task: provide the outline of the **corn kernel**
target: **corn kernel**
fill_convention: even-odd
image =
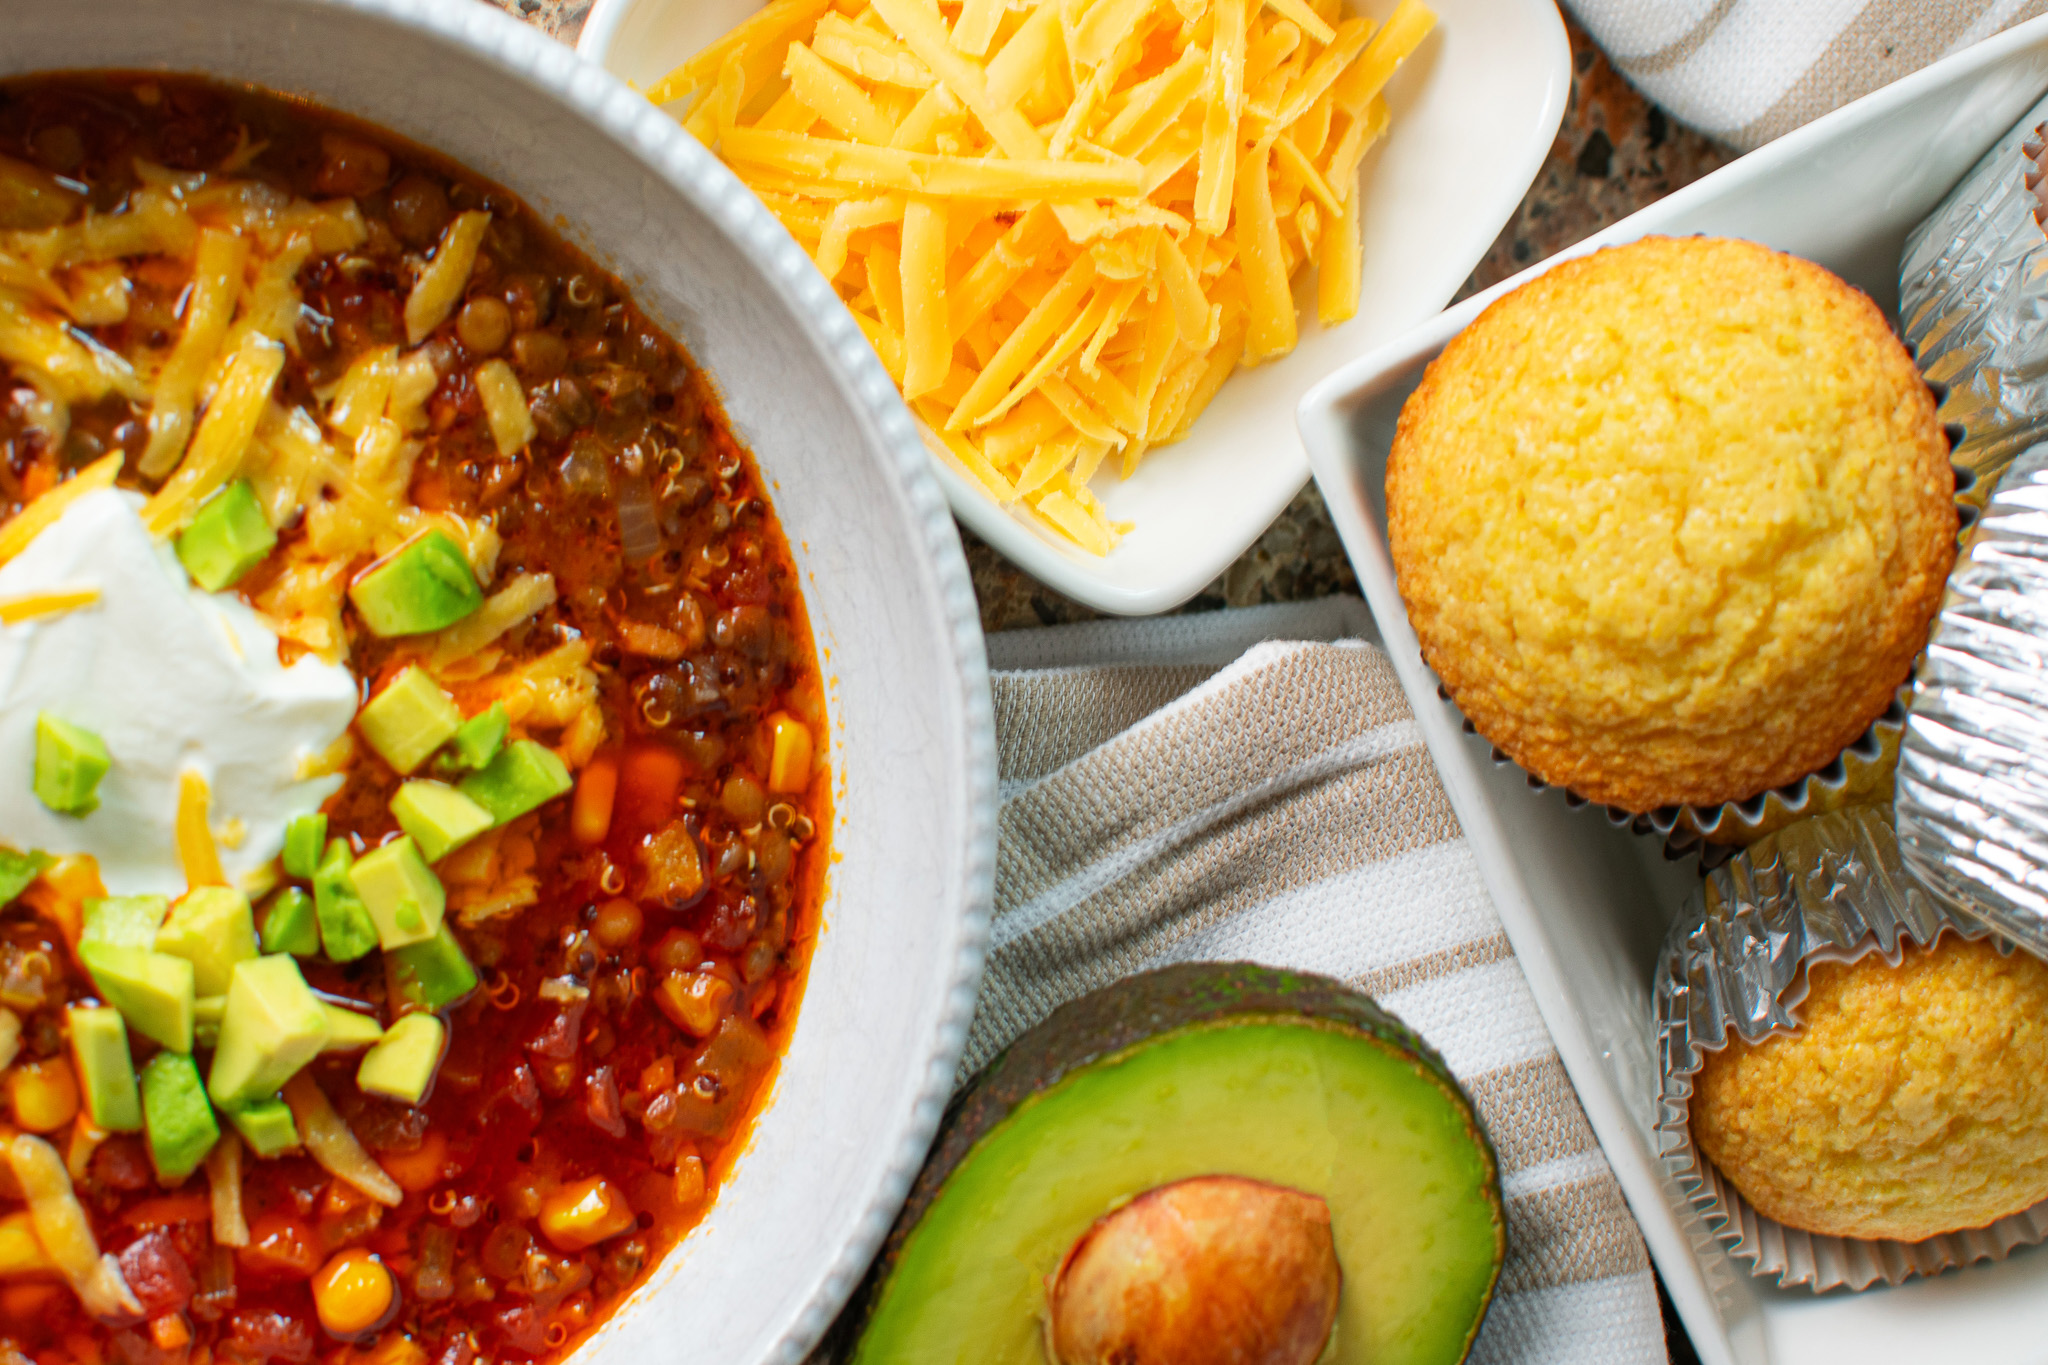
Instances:
[[[769,719],[772,736],[772,749],[768,785],[771,790],[780,793],[794,793],[806,790],[810,782],[813,753],[813,740],[810,730],[803,722],[784,712],[778,712]]]
[[[314,1275],[311,1286],[317,1314],[323,1327],[336,1337],[357,1338],[380,1326],[395,1303],[395,1285],[390,1271],[373,1255],[358,1247],[338,1252]]]
[[[149,1324],[152,1339],[162,1351],[173,1351],[190,1343],[191,1336],[189,1326],[181,1312],[168,1312],[151,1319]]]
[[[16,1124],[26,1131],[37,1133],[51,1132],[70,1122],[79,1110],[79,1092],[69,1063],[61,1057],[19,1064],[9,1075],[10,1099]]]
[[[565,1251],[578,1251],[637,1227],[637,1219],[625,1198],[603,1177],[593,1176],[564,1186],[548,1195],[543,1202],[539,1219],[541,1230],[556,1247]]]
[[[34,1231],[31,1214],[23,1208],[0,1219],[0,1280],[11,1280],[56,1273],[56,1267],[44,1250]]]

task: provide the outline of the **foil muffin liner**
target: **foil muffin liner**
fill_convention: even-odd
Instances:
[[[1981,507],[1992,482],[2017,455],[2048,435],[2048,231],[2048,180],[2044,180],[2044,157],[2048,157],[2048,99],[2041,101],[1986,153],[1937,209],[1908,235],[1901,263],[1900,333],[1940,398],[1938,415],[1950,428],[1961,498]]]
[[[2048,957],[2048,443],[2030,447],[2008,466],[1954,573],[1912,696],[1897,781],[1897,830],[1906,863],[1919,878],[2001,933]]]
[[[2048,1201],[1989,1225],[1909,1243],[1828,1236],[1788,1227],[1759,1213],[1697,1151],[1689,1125],[1693,1081],[1708,1053],[1725,1047],[1731,1032],[1750,1044],[1797,1029],[1810,966],[1817,962],[1853,962],[1875,952],[1897,966],[1908,944],[1926,947],[1946,932],[1968,940],[1988,937],[1992,930],[1932,894],[1907,871],[1886,810],[1862,805],[1824,814],[1782,828],[1707,876],[1681,912],[1662,951],[1655,982],[1655,1046],[1661,1072],[1654,1132],[1662,1164],[1732,1257],[1783,1287],[1856,1291],[2005,1255],[2048,1238]]]

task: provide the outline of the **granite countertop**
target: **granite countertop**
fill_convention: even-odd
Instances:
[[[1734,153],[1670,122],[1627,85],[1581,30],[1566,19],[1575,64],[1571,99],[1555,143],[1534,185],[1458,297],[1479,291],[1584,238],[1725,163]],[[1359,589],[1319,493],[1311,483],[1252,547],[1181,611],[1306,599]],[[1099,614],[1060,595],[1018,570],[963,526],[961,533],[980,606],[984,630],[995,631],[1092,619]],[[491,0],[505,10],[565,42],[575,42],[592,0]]]

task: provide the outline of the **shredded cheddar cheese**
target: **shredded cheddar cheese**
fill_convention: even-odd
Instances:
[[[1330,326],[1356,312],[1359,283],[1359,162],[1388,125],[1384,86],[1435,24],[1420,0],[1403,0],[1383,25],[1343,15],[1336,0],[774,0],[648,91],[736,170],[806,249],[835,287],[943,455],[998,503],[1014,507],[1090,554],[1107,554],[1127,526],[1111,522],[1089,483],[1111,454],[1126,478],[1150,449],[1181,439],[1236,367],[1286,355],[1298,341],[1294,283],[1314,264],[1318,318]]]

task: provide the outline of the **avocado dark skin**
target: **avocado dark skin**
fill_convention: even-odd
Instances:
[[[968,1153],[1026,1100],[1055,1086],[1069,1074],[1168,1033],[1207,1023],[1310,1020],[1321,1026],[1364,1034],[1407,1054],[1463,1115],[1469,1136],[1491,1164],[1490,1194],[1499,1251],[1505,1253],[1505,1234],[1496,1161],[1480,1120],[1442,1059],[1413,1032],[1362,993],[1332,978],[1241,963],[1169,966],[1119,981],[1060,1007],[995,1058],[949,1104],[933,1146],[881,1250],[848,1305],[810,1358],[810,1365],[830,1365],[850,1358],[908,1238]]]

